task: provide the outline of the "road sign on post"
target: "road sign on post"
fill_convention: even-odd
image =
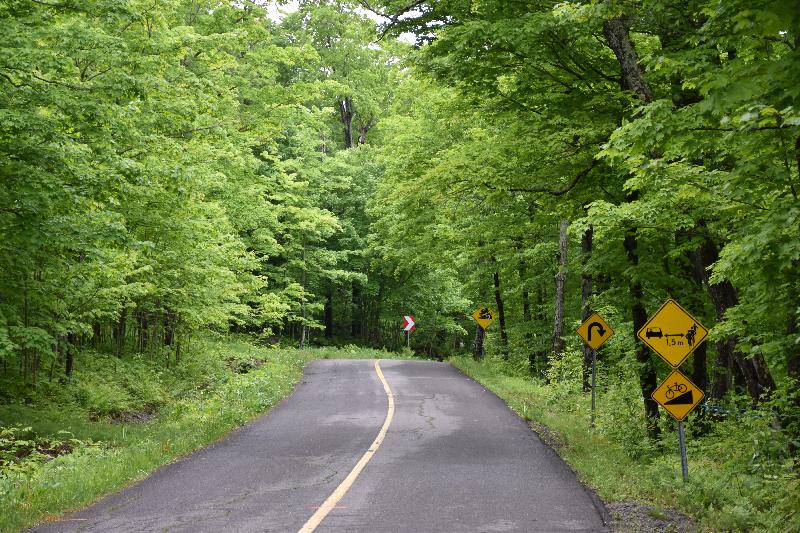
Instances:
[[[576,331],[586,344],[594,350],[598,349],[614,334],[614,330],[596,313],[593,313]]]
[[[677,369],[705,339],[709,331],[674,300],[669,298],[637,333],[637,337],[674,368],[670,374],[650,396],[674,418],[678,421],[679,447],[681,459],[681,468],[684,482],[688,482],[688,462],[686,454],[685,436],[683,422],[691,411],[703,400],[704,392]]]
[[[492,308],[488,307],[484,307],[474,311],[472,315],[473,318],[485,331],[489,326],[495,319],[495,314]]]
[[[575,330],[585,343],[592,351],[591,392],[592,392],[591,415],[591,425],[594,427],[596,404],[596,351],[614,334],[614,330],[596,313],[594,313]]]
[[[404,319],[402,331],[406,332],[407,342],[407,348],[410,348],[410,340],[411,332],[416,329],[416,324],[415,319],[412,315],[407,315],[402,318]]]
[[[652,399],[658,403],[674,418],[679,421],[685,420],[689,413],[701,402],[704,397],[703,391],[686,376],[677,370],[673,370],[669,375],[652,394]]]
[[[669,298],[643,327],[637,333],[638,338],[647,345],[674,368],[680,366],[708,335],[708,330],[704,327],[674,300]]]
[[[650,396],[658,403],[674,418],[678,421],[679,450],[681,461],[681,469],[684,482],[688,482],[688,463],[685,440],[684,421],[688,415],[696,406],[700,404],[704,397],[704,392],[687,377],[677,370],[673,370],[670,374]]]

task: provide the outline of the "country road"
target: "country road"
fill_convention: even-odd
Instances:
[[[307,365],[303,379],[290,397],[264,416],[221,441],[164,468],[143,481],[87,509],[31,530],[38,532],[95,531],[143,532],[164,531],[299,532],[317,512],[318,532],[517,532],[605,531],[602,504],[578,482],[569,468],[501,400],[448,364],[418,361],[392,361],[322,360]],[[340,494],[348,488],[327,514],[318,510],[338,486]],[[356,478],[351,474],[358,463],[364,468]],[[375,440],[389,423],[384,440]]]

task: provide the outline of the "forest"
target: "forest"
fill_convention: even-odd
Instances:
[[[707,500],[691,509],[700,487],[675,503],[721,530],[798,530],[800,517],[800,11],[793,0],[299,0],[0,0],[0,495],[21,485],[13,444],[30,424],[15,418],[23,408],[74,409],[95,420],[160,409],[168,399],[115,403],[117,397],[136,398],[135,381],[90,379],[99,368],[145,368],[152,379],[209,372],[218,364],[204,352],[231,336],[271,347],[363,347],[392,352],[403,349],[402,316],[417,317],[409,348],[420,357],[459,359],[493,378],[518,377],[564,408],[588,400],[591,354],[573,331],[596,311],[617,331],[598,353],[600,397],[622,405],[611,419],[599,418],[596,432],[628,449],[633,462],[674,454],[675,425],[650,396],[671,368],[635,336],[668,297],[674,298],[710,331],[682,369],[707,396],[688,421],[691,439],[735,434],[736,468],[753,502],[734,501],[723,518]],[[497,321],[484,332],[470,317],[482,305],[496,309]]]

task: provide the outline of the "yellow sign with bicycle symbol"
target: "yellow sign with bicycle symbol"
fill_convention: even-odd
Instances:
[[[683,421],[688,415],[702,400],[704,396],[703,391],[688,378],[678,370],[673,370],[671,374],[666,378],[652,394],[652,399],[658,403],[674,418],[679,421]]]
[[[697,347],[701,344],[708,334],[708,330],[695,319],[674,300],[669,298],[645,325],[638,331],[637,336],[641,340],[673,367],[679,367]]]

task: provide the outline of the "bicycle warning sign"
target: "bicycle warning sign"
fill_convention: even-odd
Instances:
[[[668,363],[673,367],[679,367],[708,335],[708,331],[673,299],[668,299],[646,324],[638,331],[637,336]]]
[[[702,401],[704,394],[701,389],[697,386],[687,377],[677,370],[673,370],[671,374],[666,378],[652,394],[652,399],[658,403],[674,418],[679,421],[683,421],[694,408]]]

